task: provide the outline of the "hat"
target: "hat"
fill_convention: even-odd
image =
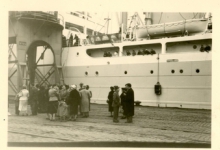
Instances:
[[[71,89],[72,88],[76,89],[76,85],[71,85]]]

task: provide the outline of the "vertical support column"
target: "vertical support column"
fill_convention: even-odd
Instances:
[[[162,43],[162,49],[161,54],[165,54],[166,52],[166,42],[162,42],[161,45]]]

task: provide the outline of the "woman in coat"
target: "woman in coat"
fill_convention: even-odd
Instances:
[[[26,86],[24,85],[22,90],[18,93],[19,101],[19,110],[21,115],[28,115],[27,111],[28,103],[29,92],[26,88]]]
[[[88,117],[89,115],[89,99],[91,98],[91,94],[87,89],[86,91],[86,86],[83,86],[83,89],[78,93],[80,93],[81,101],[81,111],[84,118]]]
[[[58,102],[59,93],[58,93],[56,85],[53,85],[51,89],[49,91],[49,105],[48,103],[49,111],[48,109],[50,118],[50,120],[53,121],[55,120],[55,116],[57,112]]]
[[[78,107],[80,100],[80,95],[78,91],[76,89],[76,85],[71,85],[70,87],[71,91],[69,95],[68,101],[69,109],[70,113],[69,111],[70,118],[71,120],[76,121],[77,116],[78,112]]]

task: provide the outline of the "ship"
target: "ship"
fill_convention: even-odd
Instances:
[[[140,101],[142,105],[148,106],[188,108],[211,108],[211,57],[212,33],[207,30],[210,24],[210,20],[201,15],[201,18],[191,18],[173,22],[171,21],[160,24],[154,24],[131,27],[135,31],[136,37],[136,41],[131,40],[121,39],[123,35],[117,34],[106,34],[93,36],[89,37],[90,44],[73,47],[69,47],[63,48],[62,55],[62,64],[64,64],[64,77],[66,83],[72,83],[78,85],[82,83],[89,85],[93,95],[91,102],[98,103],[106,103],[107,97],[110,87],[116,85],[124,87],[126,83],[131,83],[135,94],[135,101]],[[148,50],[149,54],[130,56],[125,55],[128,50],[131,54],[134,49],[137,55],[139,50]],[[155,87],[159,82],[161,89],[161,93],[156,93]],[[113,57],[103,57],[104,52],[110,52]],[[155,19],[147,17],[148,21]],[[154,14],[145,13],[148,15],[154,16]],[[136,19],[137,13],[132,17]],[[180,13],[172,14],[178,16]],[[117,53],[116,57],[113,53]]]
[[[60,68],[62,68],[62,73],[63,83],[69,85],[73,84],[78,85],[82,83],[89,86],[92,93],[91,103],[106,104],[107,96],[111,86],[117,85],[122,89],[127,83],[131,83],[133,89],[135,94],[135,102],[139,102],[144,106],[167,107],[207,109],[211,109],[211,94],[212,64],[212,17],[211,13],[160,13],[144,12],[144,21],[136,11],[130,18],[126,12],[122,12],[119,16],[120,20],[119,32],[113,33],[104,33],[92,31],[88,35],[88,27],[80,26],[81,30],[75,25],[71,27],[70,24],[63,22],[64,30],[63,43],[60,55]],[[81,37],[72,44],[70,42],[69,36],[72,33]],[[41,61],[42,64],[48,64],[49,58],[44,58],[45,62]],[[85,20],[89,20],[85,14],[82,16],[78,16]],[[106,18],[107,26],[110,20]]]

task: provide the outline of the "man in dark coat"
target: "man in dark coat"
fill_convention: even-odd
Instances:
[[[132,123],[132,118],[134,115],[134,92],[132,88],[131,89],[131,84],[129,83],[128,82],[125,86],[127,90],[125,99],[124,103],[125,101],[125,115],[127,119],[127,122],[125,123]]]
[[[38,105],[38,98],[39,92],[38,88],[32,85],[31,84],[30,97],[30,103],[31,107],[32,115],[37,115]],[[36,86],[38,86],[37,84]]]
[[[112,105],[113,99],[114,87],[110,87],[110,91],[111,90],[108,95],[108,101],[109,109],[108,109],[110,113],[110,117],[113,117],[112,112],[113,112],[113,108]]]
[[[70,107],[70,115],[74,122],[75,120],[76,122],[76,118],[78,113],[78,106],[80,102],[80,95],[78,91],[76,89],[76,85],[71,85],[72,91],[70,93],[68,103]]]

